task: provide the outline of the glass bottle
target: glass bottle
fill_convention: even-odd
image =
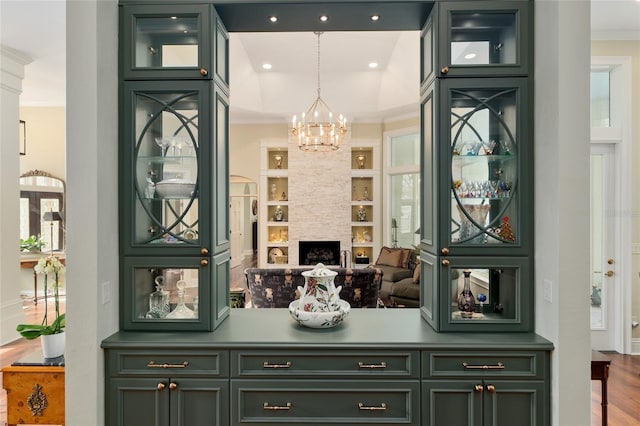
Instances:
[[[195,318],[194,311],[187,307],[185,303],[185,294],[186,282],[183,280],[178,280],[176,284],[178,296],[178,303],[174,310],[169,313],[166,318],[176,319],[180,319]]]
[[[169,291],[163,290],[164,280],[162,276],[155,277],[156,291],[149,294],[149,311],[147,314],[147,318],[165,318],[169,314],[170,310]]]
[[[470,287],[470,280],[471,270],[463,270],[464,278],[464,285],[463,289],[458,298],[458,307],[462,318],[471,318],[475,312],[476,302]]]

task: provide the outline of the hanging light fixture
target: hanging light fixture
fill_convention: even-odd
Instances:
[[[308,110],[302,113],[300,120],[294,115],[292,122],[292,133],[297,137],[299,149],[305,151],[330,151],[338,149],[347,130],[346,118],[341,115],[337,116],[331,111],[321,97],[320,86],[320,36],[323,32],[313,32],[318,36],[317,49],[318,64],[317,73],[317,97]]]

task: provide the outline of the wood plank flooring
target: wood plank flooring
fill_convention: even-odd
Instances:
[[[612,353],[605,354],[612,359],[610,370],[609,387],[608,395],[609,399],[608,414],[609,426],[640,426],[640,355],[623,355]],[[40,343],[39,339],[31,341],[21,339],[4,346],[0,347],[0,368],[22,358],[29,353],[40,350]],[[591,426],[601,426],[601,416],[600,381],[591,381]],[[255,266],[255,257],[246,259],[240,266],[231,269],[230,274],[231,288],[241,287],[247,289],[243,271],[247,267]],[[23,307],[25,315],[25,322],[34,323],[41,320],[45,308],[41,302],[36,307],[31,300],[24,302]],[[6,425],[6,393],[3,389],[0,393],[0,425]],[[61,309],[64,310],[65,304],[61,302]],[[53,309],[51,301],[49,309]]]

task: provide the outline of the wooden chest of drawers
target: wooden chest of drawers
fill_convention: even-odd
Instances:
[[[65,419],[65,375],[63,366],[19,366],[13,365],[2,368],[2,384],[7,393],[7,417],[8,425],[25,424],[41,424],[64,425]]]

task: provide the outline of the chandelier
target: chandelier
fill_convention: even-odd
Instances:
[[[318,36],[317,49],[318,66],[317,71],[317,97],[308,110],[302,113],[300,120],[294,115],[292,122],[292,134],[297,137],[298,145],[299,149],[305,151],[332,151],[338,149],[347,130],[346,118],[341,115],[337,116],[332,112],[321,97],[320,86],[320,36],[323,32],[313,32]]]

